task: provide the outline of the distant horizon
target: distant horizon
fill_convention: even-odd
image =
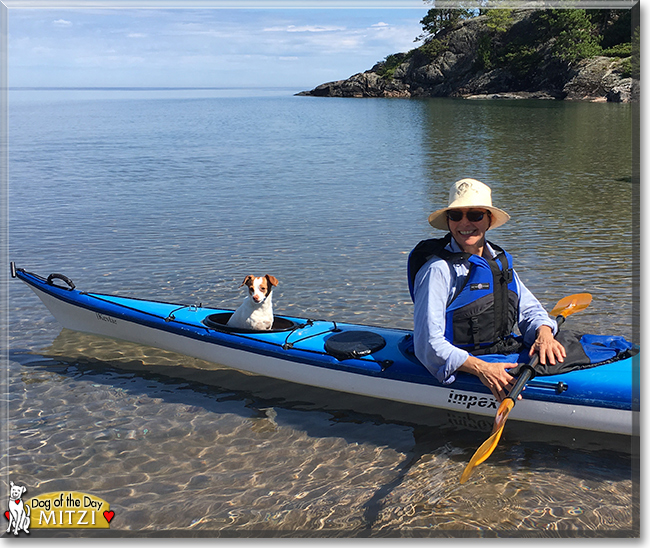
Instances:
[[[20,91],[33,90],[44,91],[53,90],[69,91],[80,90],[129,90],[127,91],[136,90],[226,90],[249,89],[294,89],[301,86],[271,86],[265,85],[255,86],[251,85],[249,86],[212,86],[208,87],[188,86],[179,86],[175,87],[167,86],[77,86],[73,87],[49,86],[8,86],[6,89],[10,91]]]

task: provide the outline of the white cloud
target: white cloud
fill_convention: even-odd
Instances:
[[[263,29],[266,32],[331,32],[344,31],[347,29],[344,27],[332,26],[322,26],[308,25],[300,26],[291,25],[284,27],[271,27]]]
[[[70,21],[68,21],[63,19],[59,19],[52,22],[53,25],[59,27],[70,27],[74,24]]]
[[[85,68],[114,69],[114,68],[138,66],[144,66],[149,62],[146,58],[138,56],[116,55],[111,54],[111,52],[106,52],[107,54],[96,55],[78,56],[74,59],[75,66]]]
[[[53,49],[49,47],[40,46],[36,46],[31,49],[32,53],[36,54],[35,55],[44,57],[45,56],[50,56],[56,53],[57,52]]]
[[[372,27],[377,28],[384,28],[389,27],[389,24],[388,24],[384,22],[381,22],[371,25]]]
[[[146,38],[147,36],[146,34],[140,33],[130,33],[126,36],[129,38]]]

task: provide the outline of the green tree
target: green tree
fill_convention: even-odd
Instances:
[[[443,30],[454,28],[462,20],[470,18],[474,16],[474,11],[462,8],[456,9],[442,9],[434,8],[429,10],[427,14],[420,22],[423,27],[423,33],[415,39],[415,41],[428,40],[434,37]]]
[[[632,9],[591,9],[586,11],[592,22],[596,27],[599,34],[602,37],[600,45],[604,48],[610,48],[623,43],[630,43],[632,36]]]
[[[486,24],[489,29],[496,32],[505,32],[512,26],[513,18],[511,9],[493,9],[484,10],[487,17],[487,22]]]
[[[481,70],[492,70],[495,66],[497,51],[501,45],[500,36],[507,32],[513,26],[513,15],[511,9],[490,8],[492,9],[482,9],[481,14],[486,16],[486,25],[489,32],[481,35],[477,44],[477,48],[476,67]]]
[[[572,65],[579,60],[601,54],[600,37],[597,27],[584,9],[550,9],[542,11],[539,19],[546,27],[550,38],[555,37],[552,49],[553,56]]]

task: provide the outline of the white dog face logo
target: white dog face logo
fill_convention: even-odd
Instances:
[[[10,500],[17,500],[21,498],[23,493],[27,491],[25,487],[16,485],[12,482],[10,482],[11,487],[10,490]]]
[[[26,487],[17,485],[12,481],[10,484],[9,509],[6,514],[9,520],[9,525],[6,533],[10,533],[12,528],[16,537],[21,530],[28,534],[31,521],[30,517],[31,511],[28,505],[25,505],[21,499],[22,495],[27,491]]]

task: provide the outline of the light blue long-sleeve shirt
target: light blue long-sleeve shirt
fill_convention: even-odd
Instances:
[[[419,270],[415,278],[414,289],[414,347],[415,355],[428,370],[442,383],[449,384],[455,380],[455,372],[467,359],[470,354],[447,341],[444,336],[446,324],[446,310],[448,305],[461,289],[464,281],[469,273],[469,263],[465,261],[451,265],[441,258],[434,257]],[[518,326],[526,345],[531,346],[535,341],[538,327],[548,325],[556,334],[557,324],[548,314],[541,304],[525,286],[514,271],[519,297],[519,307]],[[454,238],[445,249],[454,252],[462,252]],[[497,256],[494,249],[486,243],[486,247],[493,257]]]

